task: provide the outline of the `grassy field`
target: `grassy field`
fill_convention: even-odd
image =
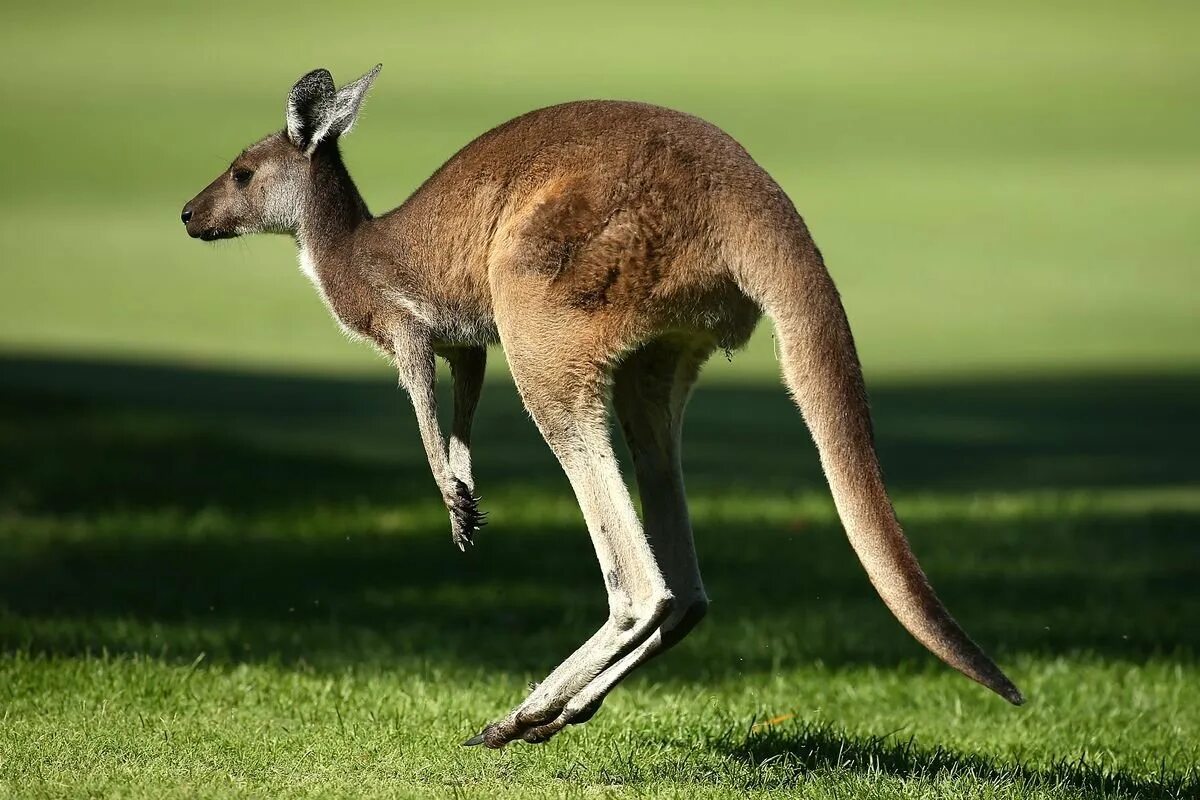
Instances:
[[[0,279],[0,797],[378,796],[1195,798],[1200,795],[1200,332],[1195,289],[1200,270],[1200,57],[1195,4],[1031,3],[724,7],[689,4],[566,6],[233,4],[15,4],[0,10]],[[471,136],[528,108],[579,97],[625,97],[685,108],[726,127],[780,180],[807,218],[842,289],[869,376],[881,454],[902,521],[944,601],[1031,698],[1015,710],[932,660],[889,618],[844,541],[803,425],[778,384],[768,327],[745,352],[710,366],[690,410],[685,457],[697,537],[713,609],[690,639],[616,690],[596,719],[539,748],[463,749],[457,743],[506,710],[604,617],[601,581],[569,487],[519,405],[498,353],[479,417],[477,478],[493,523],[465,557],[455,549],[406,404],[383,362],[339,336],[281,239],[201,246],[183,236],[177,212],[245,143],[282,124],[283,97],[296,76],[321,64],[346,81],[379,60],[386,66],[345,152],[373,209],[392,206]]]

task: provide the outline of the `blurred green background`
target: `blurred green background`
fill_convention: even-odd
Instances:
[[[812,797],[1194,797],[1200,790],[1200,461],[1200,327],[1196,289],[1200,273],[1200,5],[1193,3],[474,3],[16,3],[0,8],[0,795],[383,795],[732,797],[786,791]],[[881,458],[913,544],[946,602],[1032,699],[1016,712],[934,662],[888,617],[846,546],[802,423],[778,382],[768,323],[731,363],[716,358],[703,377],[685,429],[685,464],[712,613],[689,640],[616,691],[595,721],[542,747],[482,753],[455,745],[513,704],[604,617],[602,584],[570,490],[493,357],[476,436],[477,478],[493,523],[466,558],[456,552],[407,407],[385,362],[340,334],[280,237],[202,245],[185,237],[178,211],[248,143],[283,125],[284,97],[297,76],[320,65],[346,83],[380,60],[385,67],[343,152],[374,212],[390,209],[471,137],[528,109],[577,98],[631,98],[688,110],[730,131],[785,188],[809,223],[843,294],[871,388]]]
[[[843,291],[870,375],[1101,368],[1193,367],[1200,358],[1195,299],[1200,201],[1200,75],[1195,4],[1059,3],[776,4],[610,3],[589,8],[558,4],[256,4],[19,4],[7,6],[0,58],[7,113],[1,119],[5,189],[0,223],[5,279],[0,308],[0,346],[9,351],[82,352],[253,365],[275,369],[370,370],[372,357],[335,336],[307,282],[296,279],[290,242],[257,239],[208,249],[184,238],[177,211],[246,144],[282,124],[285,93],[301,73],[321,64],[346,82],[381,60],[385,70],[345,151],[366,198],[376,213],[393,207],[467,140],[525,110],[571,99],[605,97],[638,99],[688,110],[726,128],[785,187],[810,224]],[[749,362],[765,373],[769,348],[760,339]]]

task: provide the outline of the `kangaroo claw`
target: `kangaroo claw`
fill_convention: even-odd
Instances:
[[[447,503],[451,518],[452,540],[464,553],[467,545],[474,545],[473,536],[486,525],[486,513],[479,510],[478,503],[480,498],[474,495],[466,484],[460,480],[455,479],[454,495]]]

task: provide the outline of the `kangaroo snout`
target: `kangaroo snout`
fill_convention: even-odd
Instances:
[[[211,231],[215,233],[215,227],[205,223],[204,214],[197,215],[197,197],[185,205],[180,215],[181,220],[188,234],[192,238],[207,239],[206,235]]]
[[[179,217],[184,224],[189,237],[206,241],[212,241],[234,237],[237,233],[227,226],[216,224],[211,220],[213,215],[197,209],[196,201],[194,200],[185,205]]]

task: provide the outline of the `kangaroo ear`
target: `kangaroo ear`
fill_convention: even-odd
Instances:
[[[301,77],[291,89],[287,104],[286,116],[288,137],[298,147],[309,155],[326,133],[334,117],[336,94],[331,74],[325,69],[316,69]]]
[[[360,109],[367,93],[381,69],[383,64],[377,64],[371,70],[354,82],[345,86],[336,92],[334,115],[330,130],[330,135],[339,135],[349,132],[355,123]]]

